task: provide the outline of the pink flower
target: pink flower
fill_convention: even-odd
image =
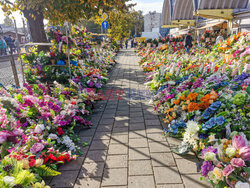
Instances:
[[[23,134],[21,133],[25,132],[21,129],[15,129],[15,131],[14,129],[12,133],[16,136],[19,136]]]
[[[245,141],[243,137],[239,135],[235,135],[237,136],[233,136],[232,140],[232,144],[235,149],[239,149],[245,146],[246,145]]]
[[[250,146],[245,146],[241,148],[240,147],[239,154],[245,161],[250,161]]]
[[[243,162],[245,161],[240,158],[233,158],[231,161],[231,165],[235,167],[241,167],[246,166],[245,162]]]
[[[1,144],[5,141],[6,141],[8,136],[10,136],[10,134],[6,131],[1,131],[0,134],[0,144]]]
[[[227,165],[223,170],[223,175],[227,177],[235,170],[233,166],[231,165]]]
[[[30,152],[33,154],[35,154],[43,150],[44,146],[44,145],[40,143],[36,143],[31,147]]]

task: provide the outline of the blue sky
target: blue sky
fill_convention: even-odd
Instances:
[[[162,9],[164,0],[133,0],[130,2],[137,3],[136,7],[134,8],[137,10],[142,10],[144,14],[148,13],[150,11],[156,11],[160,13],[162,12]]]
[[[162,8],[164,0],[133,0],[129,2],[136,3],[138,4],[133,8],[136,10],[142,10],[144,14],[146,14],[150,11],[156,11],[160,13],[162,12]],[[22,17],[19,13],[15,12],[13,15],[15,18],[17,22],[17,26],[20,27],[22,27]],[[0,8],[0,23],[3,23],[4,15],[3,11]]]

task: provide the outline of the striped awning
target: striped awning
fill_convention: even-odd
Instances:
[[[193,15],[194,9],[194,7],[193,0],[176,0],[174,6],[174,7],[173,13],[172,20],[191,20],[195,19]]]
[[[250,1],[248,0],[198,0],[198,5],[197,9],[201,10],[204,9],[244,9],[248,7],[250,3]]]

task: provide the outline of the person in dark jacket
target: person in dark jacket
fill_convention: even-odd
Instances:
[[[10,54],[14,53],[13,52],[14,45],[14,41],[11,36],[10,34],[9,37],[6,38],[6,42],[9,48]]]
[[[128,40],[127,38],[125,42],[126,48],[127,50],[128,47]]]
[[[131,48],[135,47],[134,46],[134,42],[132,38],[131,40]]]
[[[191,35],[191,31],[189,31],[188,34],[185,39],[185,45],[186,51],[189,55],[190,49],[191,49],[193,44],[192,43],[193,39]]]

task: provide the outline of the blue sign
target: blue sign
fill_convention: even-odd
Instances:
[[[110,24],[106,21],[103,21],[102,24],[102,28],[104,29],[108,29],[109,25]]]

